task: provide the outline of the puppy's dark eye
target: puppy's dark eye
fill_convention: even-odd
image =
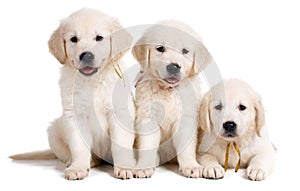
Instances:
[[[97,35],[95,39],[97,41],[102,41],[103,39],[103,37],[99,35]]]
[[[238,106],[238,108],[241,112],[242,111],[246,110],[247,107],[241,104]]]
[[[71,39],[71,42],[76,43],[78,42],[78,38],[76,36],[72,36],[74,37],[71,37],[70,41]]]
[[[158,46],[157,45],[156,50],[162,53],[165,52],[165,47],[163,46]]]
[[[222,110],[223,108],[222,104],[219,104],[214,107],[216,110]]]
[[[185,48],[183,48],[182,51],[183,54],[188,54],[189,52],[190,51]]]

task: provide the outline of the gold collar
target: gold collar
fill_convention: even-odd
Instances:
[[[225,159],[224,166],[225,172],[228,168],[228,164],[229,152],[231,144],[231,142],[229,142],[226,147]],[[235,172],[237,172],[240,167],[240,162],[241,158],[240,151],[236,143],[237,142],[232,142],[235,150],[237,153],[239,157],[238,163],[237,163],[235,168]]]
[[[115,66],[114,64],[114,70],[116,74],[117,74],[119,78],[123,80],[123,84],[125,88],[125,80],[123,76],[123,73],[120,66],[118,65],[120,64],[116,64]]]

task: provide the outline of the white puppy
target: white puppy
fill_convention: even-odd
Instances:
[[[87,176],[92,158],[92,154],[97,158],[103,159],[109,162],[114,162],[114,176],[120,178],[131,178],[133,175],[129,168],[133,168],[135,164],[134,154],[132,149],[135,135],[134,134],[133,117],[129,116],[128,105],[133,109],[133,104],[132,100],[128,99],[129,91],[128,85],[124,88],[119,64],[124,64],[119,60],[130,47],[131,41],[131,36],[123,28],[116,19],[95,10],[89,9],[81,9],[63,20],[58,28],[52,35],[49,41],[49,47],[50,51],[58,60],[63,65],[61,73],[61,78],[59,83],[61,91],[63,112],[61,117],[54,121],[48,131],[51,150],[57,157],[68,164],[68,166],[65,171],[65,178],[70,180],[81,179]],[[12,157],[16,159],[24,157],[24,155]]]
[[[200,95],[197,94],[200,90],[197,74],[211,62],[211,58],[208,52],[201,42],[197,34],[188,26],[178,21],[167,20],[150,27],[142,36],[133,48],[132,53],[141,66],[141,71],[137,78],[135,107],[136,105],[136,115],[135,126],[138,134],[136,144],[138,151],[138,160],[136,174],[137,178],[151,177],[154,172],[155,167],[159,164],[158,149],[160,152],[160,163],[166,162],[171,159],[177,156],[180,170],[184,176],[197,178],[201,176],[202,172],[202,168],[196,160],[197,111]]]
[[[200,106],[199,125],[205,131],[201,133],[202,140],[199,149],[200,157],[198,161],[204,166],[203,177],[215,179],[224,177],[225,172],[224,168],[233,168],[237,171],[239,167],[247,168],[247,177],[251,180],[261,180],[271,173],[274,165],[275,155],[275,150],[273,146],[266,136],[262,135],[262,130],[265,121],[263,109],[260,96],[247,84],[241,80],[233,79],[229,79],[219,83],[215,86],[204,96]]]

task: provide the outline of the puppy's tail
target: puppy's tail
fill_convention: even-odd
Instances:
[[[8,157],[14,160],[44,160],[57,159],[57,158],[54,153],[50,150],[46,150],[42,151],[38,151],[25,153],[20,154],[16,154]]]

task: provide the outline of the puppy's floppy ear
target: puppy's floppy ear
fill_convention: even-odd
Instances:
[[[261,133],[261,130],[265,123],[265,116],[263,107],[262,102],[260,97],[258,96],[257,100],[256,100],[254,105],[255,113],[255,120],[256,132],[259,137],[261,136],[260,131]]]
[[[147,68],[149,66],[150,60],[150,50],[148,45],[143,44],[141,38],[134,46],[132,50],[132,53],[135,59],[141,64],[142,68]]]
[[[118,60],[130,49],[132,40],[132,37],[129,32],[125,30],[119,22],[119,21],[115,19],[115,20],[112,21],[111,29],[110,44],[110,58],[113,60],[110,60],[114,62]]]
[[[207,66],[210,62],[211,64],[212,58],[210,54],[206,48],[205,48],[203,44],[199,42],[199,45],[197,46],[193,56],[193,64],[192,69],[190,75],[191,76],[192,76],[196,75],[200,73],[200,71],[204,70],[206,66]]]
[[[211,132],[212,125],[210,115],[210,110],[209,105],[210,107],[211,97],[210,92],[207,92],[202,99],[200,104],[199,115],[198,121],[199,121],[200,128],[205,131],[209,133]]]
[[[64,42],[63,35],[63,21],[58,28],[54,31],[50,38],[48,42],[48,46],[51,53],[61,64],[64,64],[66,59],[65,40]]]

